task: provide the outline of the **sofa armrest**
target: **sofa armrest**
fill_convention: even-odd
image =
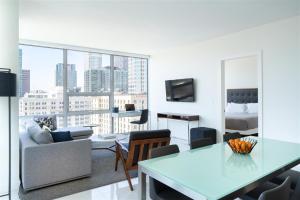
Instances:
[[[23,188],[26,190],[37,188],[74,179],[77,177],[82,177],[87,176],[91,174],[92,165],[91,150],[91,142],[88,138],[84,140],[76,140],[65,142],[46,144],[33,146],[29,146],[22,149],[22,178]]]

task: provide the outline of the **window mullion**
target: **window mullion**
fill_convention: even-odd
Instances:
[[[69,97],[67,93],[68,82],[67,67],[68,62],[67,55],[67,49],[63,49],[63,106],[64,104],[63,109],[63,126],[66,127],[68,126],[68,121],[69,103]]]
[[[110,75],[111,73],[110,78],[110,89],[109,102],[110,114],[111,122],[111,126],[110,133],[113,133],[114,131],[114,118],[112,118],[112,112],[114,105],[114,55],[110,55]]]

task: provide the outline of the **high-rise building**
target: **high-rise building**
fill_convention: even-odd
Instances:
[[[114,91],[120,93],[127,93],[128,91],[128,57],[120,56],[114,56]]]
[[[128,89],[128,70],[123,68],[114,67],[114,91],[116,92],[123,93],[127,93]]]
[[[128,57],[120,56],[114,56],[114,67],[120,68],[121,69],[128,70]]]
[[[18,95],[21,97],[23,97],[25,93],[29,93],[30,91],[30,70],[26,69],[23,69],[23,65],[22,61],[23,55],[22,49],[19,49],[19,76],[18,85],[19,83],[18,90]]]
[[[56,75],[55,77],[56,81],[56,86],[63,86],[63,63],[60,63],[56,64]]]
[[[77,86],[77,76],[76,65],[74,64],[68,64],[67,67],[67,71],[68,79],[67,83],[68,87],[67,86],[68,90],[74,90]],[[63,63],[59,63],[57,64],[56,65],[56,86],[63,86]]]
[[[23,69],[21,70],[20,79],[19,96],[22,97],[26,94],[24,93],[29,93],[30,91],[30,70],[27,69]]]
[[[86,65],[85,67],[86,69],[84,73],[84,91],[87,92],[105,92],[109,91],[110,87],[110,67],[102,67],[102,54],[90,53],[88,55],[87,53]]]
[[[88,54],[87,55],[86,63],[85,66],[86,64],[86,69],[98,69],[102,67],[102,54],[90,53]]]
[[[110,69],[108,68],[102,68],[104,69],[99,68],[97,69],[89,69],[84,72],[84,91],[87,92],[105,92],[109,91],[110,86],[109,81],[110,73]]]
[[[128,93],[131,94],[142,94],[147,92],[147,61],[146,59],[138,58],[128,58]]]

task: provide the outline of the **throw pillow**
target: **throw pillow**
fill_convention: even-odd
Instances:
[[[53,143],[53,140],[51,135],[49,131],[41,128],[39,126],[36,122],[33,122],[26,125],[26,127],[27,133],[29,134],[33,141],[37,143],[38,144],[46,144]]]
[[[58,132],[51,132],[52,137],[54,142],[60,142],[71,141],[74,139],[71,136],[70,131],[60,131]]]
[[[51,131],[53,131],[57,129],[57,125],[56,116],[54,115],[45,115],[43,116],[38,116],[34,117],[34,121],[35,121],[39,124],[42,129],[43,126],[47,126]]]

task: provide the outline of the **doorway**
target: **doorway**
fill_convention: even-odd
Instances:
[[[222,135],[227,134],[239,134],[241,137],[246,136],[256,136],[263,137],[263,129],[262,124],[263,117],[262,108],[263,104],[262,91],[262,53],[253,53],[240,56],[232,57],[221,60],[221,97]]]

